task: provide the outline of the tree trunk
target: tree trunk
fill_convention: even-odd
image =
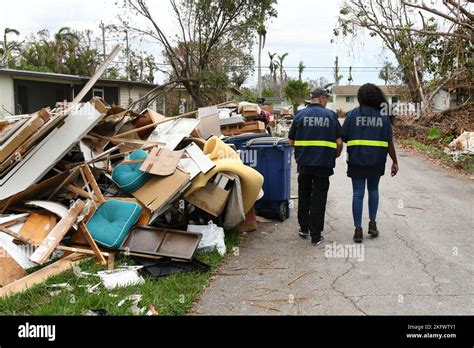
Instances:
[[[197,108],[206,106],[202,97],[199,92],[199,86],[197,86],[192,82],[186,81],[182,83],[193,100]]]

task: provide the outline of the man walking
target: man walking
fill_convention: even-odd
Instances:
[[[342,128],[338,121],[337,116],[333,111],[326,109],[329,95],[324,88],[316,88],[311,94],[311,104],[296,114],[288,135],[289,140],[295,149],[295,156],[298,167],[298,220],[300,227],[299,235],[305,239],[311,234],[311,244],[320,245],[325,240],[321,234],[324,229],[324,224],[327,195],[329,187],[329,177],[334,174],[335,159],[340,156],[343,147],[342,136]]]

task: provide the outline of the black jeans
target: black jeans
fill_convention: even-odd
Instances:
[[[298,220],[301,230],[305,232],[309,231],[313,239],[319,239],[324,228],[325,212],[326,208],[327,196],[330,184],[329,177],[325,177],[317,176],[312,174],[300,173],[298,177],[298,194],[299,198],[298,203]]]

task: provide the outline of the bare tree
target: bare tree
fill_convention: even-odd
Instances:
[[[273,7],[275,0],[266,0],[257,2],[252,0],[221,1],[213,0],[182,1],[170,0],[172,11],[178,23],[179,32],[175,44],[164,30],[158,18],[153,15],[146,0],[125,0],[126,7],[140,19],[144,19],[148,25],[147,29],[130,24],[129,29],[147,36],[155,40],[162,45],[166,61],[171,65],[172,77],[180,80],[198,107],[205,105],[211,100],[206,93],[206,88],[214,81],[222,82],[226,77],[221,69],[225,64],[224,50],[228,55],[230,48],[250,51],[254,42],[254,37],[262,18],[262,10],[264,20],[277,15]]]

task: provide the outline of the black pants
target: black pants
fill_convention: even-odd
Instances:
[[[319,239],[324,228],[324,224],[327,196],[330,184],[329,177],[323,177],[310,174],[304,174],[300,173],[298,177],[298,194],[299,198],[298,205],[298,221],[302,231],[309,231],[312,238]]]

